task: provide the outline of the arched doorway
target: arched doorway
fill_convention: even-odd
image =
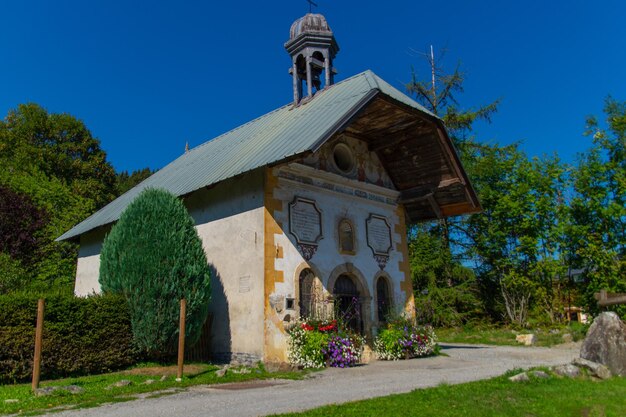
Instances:
[[[314,280],[315,276],[312,270],[307,268],[300,272],[299,277],[299,294],[298,300],[300,316],[302,318],[308,318],[312,317],[315,311]]]
[[[354,278],[347,274],[341,274],[335,282],[333,289],[333,294],[335,301],[335,307],[338,317],[351,329],[359,333],[363,333],[363,323],[361,307],[361,296],[357,288]]]

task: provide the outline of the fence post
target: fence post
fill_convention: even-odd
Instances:
[[[38,299],[37,317],[35,339],[35,347],[33,368],[32,385],[32,390],[34,391],[39,388],[40,372],[41,357],[42,347],[42,336],[43,328],[44,310],[45,306],[44,299]]]
[[[180,382],[182,380],[184,361],[185,337],[185,327],[186,305],[186,301],[184,298],[180,300],[180,312],[179,333],[178,356],[178,368],[176,381]]]

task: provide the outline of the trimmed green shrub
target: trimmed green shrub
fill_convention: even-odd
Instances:
[[[152,354],[166,354],[175,351],[178,336],[179,300],[184,297],[187,301],[186,336],[190,345],[198,339],[207,316],[210,297],[210,271],[201,241],[194,227],[194,222],[180,199],[165,190],[146,189],[128,206],[105,239],[101,253],[100,282],[103,291],[123,294],[128,301],[135,344],[143,350]]]
[[[46,295],[42,356],[42,378],[51,378],[108,372],[135,364],[139,358],[137,349],[133,347],[129,313],[125,299],[116,295],[94,296],[87,298],[77,298],[71,295]],[[34,348],[34,340],[38,294],[13,294],[9,296],[0,296],[0,383],[10,383],[31,379]]]

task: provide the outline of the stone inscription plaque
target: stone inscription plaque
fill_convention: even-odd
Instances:
[[[392,246],[391,239],[391,229],[385,217],[373,214],[370,214],[366,222],[367,240],[368,245],[372,250],[375,255],[383,255],[388,256]]]
[[[298,244],[316,245],[318,241],[322,238],[321,215],[321,211],[316,205],[315,201],[298,197],[289,205],[289,220],[290,232],[296,237]]]

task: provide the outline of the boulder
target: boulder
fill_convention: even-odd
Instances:
[[[567,333],[562,335],[562,339],[563,343],[569,343],[573,342],[573,336],[569,333]]]
[[[34,392],[35,396],[46,396],[51,394],[57,391],[64,391],[73,394],[80,394],[84,393],[84,389],[76,385],[71,385],[67,386],[50,386],[36,389]]]
[[[609,379],[612,375],[610,370],[605,365],[581,358],[575,358],[572,362],[572,364],[582,368],[585,368],[590,371],[592,375],[597,377],[601,379]]]
[[[49,387],[38,388],[34,390],[34,391],[35,396],[46,396],[51,394],[57,390],[61,388],[57,386],[47,386]]]
[[[13,403],[18,403],[19,401],[19,399],[7,399],[3,401],[5,402],[3,403],[8,403],[6,404]]]
[[[543,371],[532,371],[532,375],[537,378],[546,379],[550,378],[550,375]]]
[[[224,377],[226,375],[227,371],[227,369],[225,368],[221,369],[218,370],[214,372],[217,377]]]
[[[534,345],[536,342],[536,336],[533,334],[521,334],[516,336],[516,340],[517,342],[525,345],[528,346]]]
[[[105,388],[106,390],[110,390],[114,388],[116,388],[128,386],[132,384],[132,381],[128,380],[121,380],[119,381],[114,383]]]
[[[85,389],[81,387],[76,385],[69,385],[61,388],[72,394],[80,394],[84,393]]]
[[[598,316],[590,327],[586,337],[581,347],[580,357],[595,362],[605,365],[615,375],[626,376],[626,325],[622,322],[617,314],[613,312],[604,312]]]
[[[572,364],[564,364],[566,365],[561,365],[557,366],[552,369],[554,373],[560,376],[568,377],[571,378],[575,378],[579,376],[580,374],[580,369],[576,366]]]

